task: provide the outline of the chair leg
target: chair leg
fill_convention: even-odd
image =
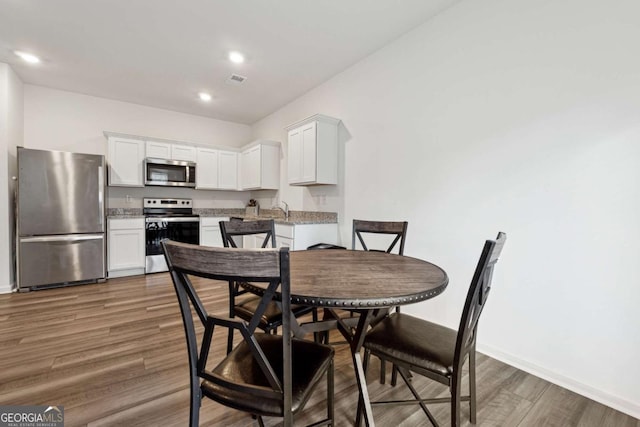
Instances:
[[[451,379],[451,386],[450,390],[451,396],[451,427],[460,427],[460,415],[461,393],[461,375],[460,368],[456,369],[454,367],[454,374]]]
[[[334,361],[332,360],[328,369],[327,374],[327,416],[329,420],[329,426],[333,427],[335,425],[334,418],[335,413],[334,404]]]
[[[318,315],[317,308],[314,308],[312,312],[312,321],[315,323],[319,322],[318,321]],[[321,333],[319,332],[314,332],[314,342],[319,343],[321,342]]]
[[[234,282],[228,282],[229,298],[229,318],[235,318],[235,309],[234,311],[235,303],[235,289]],[[233,348],[234,332],[234,328],[228,328],[227,349],[227,354],[229,354]]]
[[[362,417],[364,410],[364,403],[361,396],[359,396],[355,422],[354,425],[355,427],[359,427],[361,423]],[[367,372],[371,354],[369,350],[365,349],[363,363],[363,368],[365,379]]]
[[[234,333],[234,329],[233,328],[229,328],[228,330],[227,347],[227,353],[228,355],[231,351],[233,347],[233,342],[234,336],[233,338]]]
[[[380,380],[379,378],[380,384],[385,384],[386,376],[386,361],[382,359],[381,358],[380,373]]]
[[[191,387],[189,425],[191,427],[199,427],[199,411],[201,403],[201,392],[199,383],[199,379],[195,379],[195,383],[192,378]]]
[[[398,369],[398,367],[394,365],[392,365],[392,369],[391,386],[394,387],[395,387],[397,383]]]
[[[476,358],[475,345],[474,348],[470,351],[469,356],[469,377],[470,413],[470,421],[472,424],[476,424],[477,407],[476,404]]]

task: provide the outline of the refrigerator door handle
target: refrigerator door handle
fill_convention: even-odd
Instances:
[[[98,198],[99,208],[100,212],[98,222],[101,228],[103,229],[104,213],[104,175],[103,166],[98,166]]]
[[[104,234],[100,233],[101,234],[93,234],[71,235],[48,236],[28,237],[20,237],[20,243],[29,243],[52,242],[62,242],[66,243],[71,242],[78,242],[82,241],[91,240],[104,239]]]

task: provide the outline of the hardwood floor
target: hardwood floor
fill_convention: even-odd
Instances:
[[[188,423],[188,380],[185,341],[178,306],[169,276],[162,274],[110,280],[104,284],[52,289],[21,294],[0,295],[0,405],[64,405],[66,426],[182,426]],[[483,355],[478,354],[478,426],[605,426],[640,427],[640,421]],[[352,426],[357,400],[357,390],[347,346],[338,346],[336,356],[336,426]],[[205,399],[201,411],[201,426],[258,426],[256,422],[244,413],[228,409]],[[417,406],[373,408],[377,426],[428,426],[426,418]],[[226,283],[198,280],[195,284],[210,311],[224,313],[227,309]],[[370,393],[375,398],[408,397],[408,391],[400,384],[394,388],[378,383],[379,362],[374,357],[368,378]],[[324,384],[321,384],[296,424],[302,425],[319,418],[326,409]],[[445,387],[415,375],[413,382],[417,389],[425,394],[446,396]],[[432,406],[439,423],[449,425],[449,405]],[[468,405],[463,405],[462,420],[469,426]],[[221,354],[226,341],[222,338],[213,350]],[[279,425],[279,419],[268,419],[267,426]]]

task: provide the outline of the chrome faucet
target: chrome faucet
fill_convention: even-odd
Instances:
[[[289,205],[285,202],[283,201],[279,202],[285,206],[285,208],[284,209],[278,205],[277,206],[273,206],[273,208],[277,209],[282,210],[285,216],[285,221],[288,221],[289,219]]]

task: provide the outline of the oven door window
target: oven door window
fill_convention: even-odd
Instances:
[[[160,221],[146,222],[146,256],[163,254],[160,242],[164,239],[168,239],[180,242],[194,244],[199,244],[199,222],[195,221],[182,222]]]

